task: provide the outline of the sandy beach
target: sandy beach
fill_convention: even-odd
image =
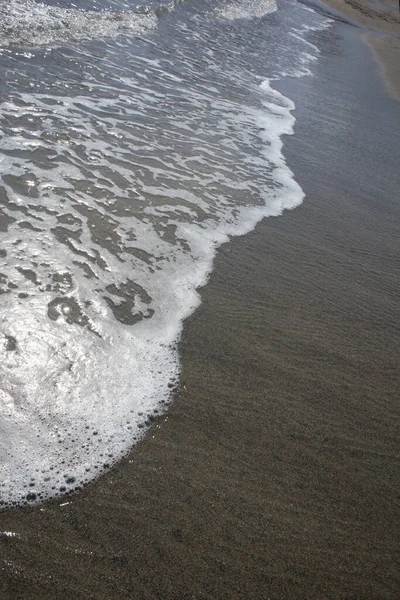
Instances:
[[[380,0],[376,2],[365,0],[322,0],[327,9],[333,10],[336,17],[339,13],[343,17],[365,29],[364,40],[370,45],[379,64],[389,93],[394,98],[400,99],[400,7],[396,0]]]
[[[122,462],[82,492],[38,506],[0,512],[0,600],[207,600],[340,600],[394,600],[400,597],[398,522],[399,511],[398,414],[399,282],[399,145],[400,103],[388,94],[373,55],[362,38],[370,32],[370,15],[356,16],[355,3],[346,3],[346,14],[359,22],[357,27],[342,18],[325,34],[320,58],[313,68],[315,76],[279,82],[279,90],[296,102],[295,136],[285,137],[283,153],[306,197],[302,206],[277,218],[264,219],[249,235],[233,239],[219,249],[210,281],[201,291],[202,305],[185,323],[181,342],[182,376],[173,404],[151,427],[148,435]],[[396,14],[373,23],[387,36],[386,23],[398,19]],[[397,89],[396,70],[386,67],[392,90]],[[331,1],[333,8],[342,9],[344,3]]]

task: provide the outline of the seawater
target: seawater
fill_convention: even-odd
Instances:
[[[282,136],[293,134],[294,104],[272,87],[275,80],[312,74],[312,64],[318,55],[316,40],[329,21],[295,1],[253,0],[194,0],[137,4],[120,0],[74,3],[61,1],[7,0],[0,3],[0,500],[2,506],[39,501],[82,487],[119,459],[143,436],[153,416],[164,409],[179,378],[178,340],[184,319],[199,305],[198,287],[206,283],[218,245],[251,230],[262,217],[275,216],[302,203],[303,193],[283,159]]]

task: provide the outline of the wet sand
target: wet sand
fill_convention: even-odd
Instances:
[[[397,127],[400,121],[400,104],[387,97],[372,58],[360,39],[361,31],[344,23],[319,36],[325,40],[314,77],[279,83],[279,90],[293,98],[297,105],[295,135],[285,139],[284,154],[307,196],[301,207],[278,218],[263,220],[252,233],[220,248],[209,284],[201,292],[203,304],[185,324],[181,343],[182,379],[174,403],[127,458],[82,493],[37,507],[0,512],[0,531],[16,535],[0,534],[0,596],[1,600],[228,599],[258,600],[275,599],[398,599],[400,592],[397,525],[399,502],[398,430],[399,266],[399,188]]]
[[[361,26],[366,30],[364,40],[370,45],[379,64],[389,93],[392,97],[400,100],[400,3],[396,0],[322,0],[323,4],[334,10],[334,15],[340,15]]]

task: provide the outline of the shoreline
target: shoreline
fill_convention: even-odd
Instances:
[[[283,156],[306,194],[303,205],[276,218],[263,219],[250,234],[232,239],[218,250],[210,280],[200,291],[203,304],[185,321],[180,347],[182,366],[180,388],[174,401],[129,455],[83,492],[34,507],[0,512],[0,532],[16,532],[16,536],[0,536],[0,588],[3,600],[111,600],[153,600],[288,599],[323,598],[342,599],[398,598],[400,585],[396,564],[397,541],[393,525],[397,515],[398,473],[395,416],[397,408],[398,288],[398,207],[394,200],[396,165],[390,151],[398,144],[390,119],[398,123],[398,105],[385,100],[370,59],[372,89],[352,82],[361,69],[349,66],[348,57],[365,64],[359,35],[338,24],[333,35],[328,32],[314,78],[279,82],[277,87],[296,102],[295,136],[284,138]],[[382,135],[376,106],[383,107],[388,121]],[[383,135],[382,153],[371,152]],[[349,124],[353,126],[353,141],[349,144]]]
[[[382,75],[391,97],[400,101],[400,7],[395,0],[379,0],[378,8],[373,8],[368,0],[318,0],[318,4],[322,4],[329,9],[333,9],[333,19],[339,15],[341,18],[346,17],[366,29],[364,39],[371,49],[375,58],[380,66]]]

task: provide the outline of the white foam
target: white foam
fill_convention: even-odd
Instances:
[[[3,538],[18,538],[22,537],[18,533],[10,531],[0,531],[0,540],[3,536]]]
[[[216,14],[221,18],[233,21],[233,20],[244,19],[259,18],[265,15],[277,11],[277,5],[275,0],[259,0],[255,2],[252,0],[238,0],[229,4],[224,8],[216,10]]]
[[[32,0],[7,0],[0,4],[0,46],[19,45],[35,46],[59,44],[65,42],[113,37],[123,34],[142,34],[156,27],[158,19],[154,13],[140,14],[130,11],[95,11],[81,10],[74,8],[62,8],[48,5]]]
[[[133,216],[119,218],[119,229],[134,229],[136,236],[135,245],[159,259],[146,266],[139,261],[122,264],[106,250],[102,249],[106,269],[90,265],[104,285],[113,283],[116,271],[121,281],[128,279],[134,267],[135,282],[144,287],[151,298],[150,305],[136,302],[135,311],[155,310],[154,315],[130,328],[118,323],[95,292],[99,279],[89,280],[74,269],[70,259],[77,259],[66,247],[55,248],[47,232],[58,223],[55,216],[45,215],[47,223],[44,234],[34,233],[15,247],[18,225],[12,225],[3,247],[7,249],[11,281],[31,296],[23,300],[6,299],[0,328],[3,334],[17,340],[17,349],[11,352],[1,343],[2,374],[0,459],[2,463],[2,484],[6,501],[16,501],[24,488],[29,499],[33,493],[45,498],[84,483],[127,451],[134,440],[140,438],[145,417],[169,399],[169,381],[179,376],[179,365],[176,347],[183,321],[200,303],[196,288],[204,284],[211,269],[216,248],[231,235],[241,235],[251,230],[263,216],[277,215],[301,202],[302,193],[284,162],[280,135],[292,133],[294,119],[290,113],[294,105],[271,87],[267,80],[262,83],[266,109],[230,116],[236,128],[250,127],[255,133],[259,128],[266,146],[264,152],[265,166],[272,163],[275,188],[262,193],[264,204],[255,207],[235,206],[233,218],[230,198],[221,199],[218,220],[209,219],[199,224],[187,221],[177,223],[176,238],[184,240],[191,253],[160,239],[150,223],[136,222]],[[67,272],[73,274],[74,286],[67,293],[68,300],[73,298],[92,325],[90,330],[68,321],[70,305],[61,303],[56,322],[47,318],[46,307],[55,296],[52,291],[35,294],[36,285],[16,270],[17,265],[27,263],[27,257],[36,264],[47,263],[47,267],[39,274],[41,287],[45,289],[51,273]],[[184,188],[172,189],[165,187],[143,186],[143,193],[172,201],[169,210],[174,207],[194,215],[198,209],[208,213],[209,207],[199,195]],[[76,167],[66,174],[58,166],[51,174],[53,188],[70,189],[68,178],[81,179]],[[93,246],[86,232],[82,231],[77,250],[82,246],[90,250]],[[23,198],[6,185],[10,198],[24,206]],[[218,175],[219,185],[235,186],[222,171]],[[31,165],[32,171],[39,181],[44,176]],[[147,216],[157,211],[157,206],[144,209]],[[9,162],[7,172],[19,173]],[[150,276],[154,265],[158,265],[156,276]],[[129,177],[127,169],[120,168],[121,173]],[[162,206],[158,209],[165,213],[169,206]],[[84,307],[88,298],[92,305]]]
[[[0,248],[7,253],[0,286],[4,286],[0,316],[0,498],[4,504],[43,500],[85,484],[129,450],[145,431],[150,417],[161,413],[180,374],[177,346],[184,319],[200,304],[197,288],[207,281],[217,248],[231,236],[247,234],[265,216],[276,216],[301,204],[304,195],[282,155],[282,136],[293,134],[294,103],[272,88],[273,80],[265,79],[251,91],[259,99],[250,105],[215,80],[209,86],[205,73],[199,78],[192,63],[185,60],[178,78],[174,76],[171,63],[137,57],[107,86],[86,74],[87,93],[61,90],[57,81],[44,92],[17,93],[0,106],[1,124],[6,123],[7,134],[0,139],[1,172],[0,193],[7,193],[8,202],[3,207],[10,223]],[[141,319],[130,325],[115,316],[124,306],[124,318]],[[120,289],[133,284],[130,306]],[[20,125],[29,119],[29,140]]]

